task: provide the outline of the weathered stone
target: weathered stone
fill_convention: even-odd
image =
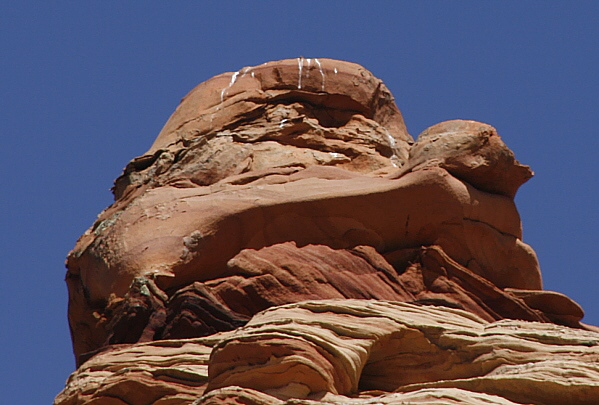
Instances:
[[[405,392],[431,388],[454,388],[500,396],[518,403],[553,404],[592,404],[599,398],[599,333],[541,323],[507,320],[489,323],[468,312],[445,307],[423,306],[385,301],[353,300],[321,300],[291,304],[270,309],[256,316],[246,325],[225,338],[214,347],[209,366],[209,391],[230,386],[246,387],[280,398],[317,398],[326,393],[354,396],[360,391]]]
[[[56,398],[54,405],[90,404],[141,405],[151,404],[158,405],[176,405],[189,404],[203,394],[208,380],[208,366],[211,347],[225,335],[217,334],[208,338],[176,340],[167,340],[129,345],[124,344],[107,346],[88,360],[70,377],[64,390]]]
[[[312,170],[312,176],[281,184],[225,186],[218,191],[214,187],[180,188],[165,187],[149,190],[134,201],[105,227],[91,231],[79,244],[69,258],[69,280],[84,286],[72,285],[70,291],[85,291],[91,308],[96,311],[112,296],[124,296],[133,277],[154,278],[162,290],[230,275],[227,271],[227,262],[243,249],[255,249],[292,240],[299,245],[322,244],[335,248],[351,248],[358,245],[370,245],[383,254],[395,250],[437,244],[453,259],[502,288],[540,289],[541,281],[537,261],[533,251],[520,240],[520,222],[512,200],[505,197],[482,192],[454,178],[439,167],[409,173],[397,180],[367,177],[358,175],[350,179],[322,179],[318,170]],[[96,347],[79,348],[79,341],[75,335],[76,350],[80,352],[91,351]],[[84,322],[73,319],[72,324]]]
[[[520,218],[513,200],[518,188],[533,175],[529,167],[521,165],[489,124],[454,119],[425,130],[414,144],[391,95],[382,82],[357,64],[330,60],[298,58],[249,67],[214,77],[192,90],[183,100],[147,153],[129,163],[113,188],[115,200],[80,239],[68,257],[69,320],[78,367],[54,405],[326,404],[599,404],[599,328],[582,324],[583,310],[563,294],[542,290],[541,272],[534,251],[523,242]]]
[[[372,396],[366,395],[356,398],[352,398],[339,395],[327,394],[318,400],[304,400],[295,398],[288,400],[282,400],[267,394],[250,389],[245,389],[238,387],[228,387],[212,391],[191,405],[271,405],[310,405],[329,404],[364,405],[378,404],[385,405],[429,405],[433,404],[446,405],[520,405],[513,402],[497,396],[462,390],[454,388],[442,389],[424,389],[412,392],[402,393],[392,393],[380,395],[374,392]]]
[[[534,175],[528,166],[519,165],[510,149],[502,142],[495,129],[489,125],[473,121],[454,120],[441,123],[427,129],[419,136],[417,141],[410,150],[409,163],[402,171],[413,170],[420,166],[426,166],[437,165],[444,168],[456,177],[484,191],[514,197],[519,187]]]

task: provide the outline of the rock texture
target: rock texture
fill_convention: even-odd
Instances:
[[[210,338],[177,340],[166,340],[133,345],[113,345],[102,352],[95,355],[82,366],[68,379],[66,388],[56,397],[55,404],[108,404],[112,405],[137,404],[189,404],[204,393],[208,377],[208,365],[211,348],[224,336],[216,334]]]
[[[233,386],[247,387],[278,397],[317,398],[327,393],[351,396],[361,391],[414,391],[426,388],[458,388],[502,396],[518,403],[539,403],[548,404],[583,403],[589,397],[599,399],[599,342],[597,333],[585,331],[567,331],[562,327],[530,322],[507,320],[488,323],[468,312],[451,308],[384,301],[350,300],[319,300],[286,305],[267,310],[256,316],[245,326],[221,341],[213,348],[210,365],[208,391]]]
[[[491,125],[457,119],[434,125],[412,141],[391,95],[382,82],[357,64],[330,60],[299,58],[260,65],[217,76],[196,87],[181,103],[147,153],[129,163],[113,188],[115,200],[97,219],[68,256],[69,320],[78,367],[54,405],[299,404],[336,403],[357,404],[592,404],[599,403],[599,334],[596,328],[582,324],[583,310],[563,294],[543,290],[540,270],[534,251],[522,241],[521,222],[513,200],[518,188],[532,176],[531,170],[518,162]]]

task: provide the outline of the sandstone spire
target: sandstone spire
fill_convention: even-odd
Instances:
[[[54,405],[126,405],[335,403],[550,404],[599,403],[599,332],[581,323],[582,308],[562,294],[543,290],[540,270],[534,251],[522,241],[521,222],[513,200],[518,188],[533,175],[529,168],[520,164],[492,126],[472,121],[457,120],[436,124],[413,141],[386,85],[359,65],[327,59],[300,58],[267,63],[216,76],[193,89],[182,101],[146,154],[131,161],[114,184],[115,200],[80,239],[68,256],[69,320],[78,368]]]

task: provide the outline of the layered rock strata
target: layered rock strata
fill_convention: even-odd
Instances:
[[[492,126],[473,121],[451,120],[428,128],[413,142],[391,95],[382,82],[358,65],[329,59],[298,59],[263,64],[218,76],[196,87],[181,103],[147,153],[129,163],[113,187],[115,201],[82,237],[68,257],[69,319],[78,368],[54,403],[58,405],[121,405],[337,403],[550,404],[599,402],[597,359],[599,336],[595,328],[582,324],[583,310],[563,294],[542,290],[541,272],[534,251],[522,241],[521,222],[513,200],[518,188],[533,175],[529,168],[518,163]]]
[[[267,310],[256,316],[244,327],[220,341],[213,349],[209,366],[209,391],[232,386],[246,387],[280,398],[302,398],[325,399],[328,393],[347,396],[377,395],[381,392],[409,392],[435,388],[454,388],[500,396],[518,403],[564,404],[593,403],[599,396],[599,340],[596,332],[569,329],[540,323],[506,320],[489,323],[465,311],[443,307],[421,306],[406,303],[360,300],[319,300],[286,305]]]

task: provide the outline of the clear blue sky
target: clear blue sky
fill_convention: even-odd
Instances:
[[[587,312],[586,323],[599,324],[598,271],[598,135],[595,121],[599,115],[599,2],[507,1],[396,1],[281,1],[235,2],[15,1],[0,5],[0,112],[3,149],[1,244],[2,253],[1,370],[0,399],[7,404],[50,404],[74,368],[66,316],[67,294],[64,282],[64,257],[99,212],[112,202],[109,187],[129,160],[145,152],[182,97],[198,83],[220,73],[268,61],[301,56],[343,59],[361,64],[383,80],[391,90],[413,136],[435,123],[454,118],[473,119],[494,125],[522,163],[531,165],[537,176],[523,186],[516,199],[524,222],[524,239],[538,252],[546,288],[567,294],[580,303]]]

